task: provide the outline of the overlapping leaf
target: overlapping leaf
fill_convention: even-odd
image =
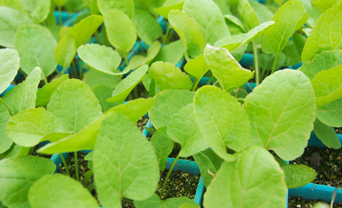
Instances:
[[[140,10],[135,12],[134,17],[134,24],[137,31],[137,34],[141,40],[150,45],[151,44],[157,39],[163,35],[163,31],[161,27],[153,16],[147,12],[142,10]]]
[[[166,0],[163,5],[162,7],[156,8],[154,10],[156,13],[162,16],[167,19],[168,19],[169,12],[172,10],[182,10],[184,2],[184,0]]]
[[[307,166],[303,165],[288,165],[282,167],[283,171],[284,171],[285,179],[287,186],[289,189],[293,188],[297,188],[305,185],[315,179],[317,174],[315,170]]]
[[[162,171],[166,170],[165,169],[165,163],[167,158],[172,151],[174,146],[173,143],[172,139],[168,136],[167,129],[167,127],[163,127],[161,128],[160,128],[153,134],[151,139],[150,141],[154,148],[158,159],[159,165],[159,169]]]
[[[99,11],[104,15],[106,14],[106,12],[112,9],[116,9],[120,10],[125,13],[128,17],[132,19],[133,18],[134,8],[134,1],[132,0],[123,0],[125,1],[119,0],[97,0],[98,4]]]
[[[334,128],[330,126],[328,126],[323,123],[318,119],[316,119],[314,125],[314,132],[318,139],[319,138],[322,142],[323,144],[329,148],[340,149],[341,147],[341,143],[338,137]]]
[[[59,64],[64,69],[65,69],[70,66],[76,54],[76,49],[77,51],[76,45],[76,41],[73,37],[69,35],[65,35],[60,41],[57,46],[55,53],[55,59],[58,65]]]
[[[6,129],[7,123],[11,116],[8,110],[4,104],[0,101],[0,154],[1,154],[8,150],[11,146],[13,142],[12,141],[8,136],[6,133]]]
[[[19,68],[20,62],[20,60],[19,55],[17,51],[13,49],[0,49],[0,93],[1,93],[7,89],[7,88],[11,83],[17,74]],[[1,9],[0,7],[0,11],[1,13]]]

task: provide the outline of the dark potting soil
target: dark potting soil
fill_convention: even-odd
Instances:
[[[136,125],[139,129],[142,133],[148,121],[148,117],[141,117],[138,121]]]
[[[337,134],[342,134],[342,127],[337,127],[339,128],[336,127],[334,128]]]
[[[50,159],[51,157],[51,155],[48,155],[37,153],[37,150],[41,147],[34,147],[34,148],[30,150],[33,151],[28,154],[30,155],[37,156],[46,158]]]
[[[315,204],[319,202],[323,202],[324,201],[316,200],[306,200],[300,197],[289,197],[288,200],[288,208],[312,208],[314,205]],[[342,204],[334,204],[333,207],[336,208],[342,208]]]

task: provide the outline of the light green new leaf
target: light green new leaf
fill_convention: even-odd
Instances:
[[[249,146],[258,146],[275,151],[278,156],[284,160],[292,160],[300,156],[303,152],[313,128],[313,123],[315,119],[316,101],[315,95],[309,79],[301,71],[285,69],[277,72],[268,77],[245,98],[244,106],[251,122],[252,130],[251,138]]]
[[[183,56],[184,52],[184,48],[182,43],[181,40],[177,40],[177,41],[171,43],[161,48],[158,54],[153,60],[152,62],[161,61],[170,63],[174,65],[178,65],[177,64],[181,59]]]
[[[55,170],[55,164],[49,159],[44,158],[36,156],[28,156],[26,157],[11,158],[5,159],[0,161],[0,199],[6,206],[15,208],[30,207],[28,199],[28,194],[31,187],[35,182],[45,175],[52,175]]]
[[[185,55],[189,58],[194,58],[203,53],[203,50],[205,46],[205,42],[202,35],[201,34],[200,30],[194,21],[186,14],[180,11],[175,10],[171,10],[169,14],[169,22],[178,34],[182,42],[185,49]]]
[[[92,88],[99,85],[105,85],[111,87],[112,89],[116,87],[120,82],[121,80],[120,76],[105,74],[107,73],[103,73],[96,70],[90,69],[84,75],[84,82],[91,88]]]
[[[37,67],[33,69],[33,71],[26,77],[25,81],[24,81],[15,87],[10,91],[5,93],[7,94],[3,97],[3,100],[10,111],[10,113],[12,116],[18,113],[23,110],[29,109],[35,107],[36,96],[38,85],[39,84],[42,71],[39,67]]]
[[[260,21],[256,13],[252,7],[248,0],[240,0],[239,2],[238,0],[237,10],[241,18],[248,28],[247,28],[248,30],[252,28],[254,28],[260,24]]]
[[[184,67],[184,71],[193,76],[196,78],[196,82],[194,86],[197,86],[200,80],[205,74],[209,69],[209,67],[206,62],[203,55],[201,55],[187,62]]]
[[[254,72],[248,70],[243,68],[239,63],[231,54],[227,49],[223,48],[212,47],[208,44],[204,51],[204,58],[206,61],[215,78],[219,81],[220,86],[226,91],[230,92],[236,88],[239,87],[253,77]]]
[[[15,9],[10,8],[8,7],[0,6],[0,29],[1,27],[0,36],[0,45],[6,47],[14,48],[14,40],[16,31],[21,25],[33,23],[32,20],[23,13],[20,12]]]
[[[179,68],[171,64],[166,62],[162,62],[158,61],[159,62],[154,62],[151,66],[148,74],[151,78],[152,79],[156,79],[157,84],[162,90],[167,89],[191,89],[192,85],[192,82],[189,76],[181,71]]]
[[[79,47],[77,51],[79,56],[82,60],[85,63],[94,69],[107,74],[113,75],[117,75],[116,71],[119,66],[121,62],[121,58],[118,52],[113,50],[111,47],[107,47],[103,45],[95,44],[87,44]]]
[[[196,121],[204,139],[210,148],[223,159],[227,161],[233,161],[235,157],[227,153],[226,149],[227,147],[235,151],[240,152],[246,148],[250,137],[251,129],[247,114],[238,101],[228,93],[216,87],[210,86],[204,86],[197,91],[194,98],[194,108]]]
[[[336,100],[334,101],[318,109],[317,108],[316,114],[317,118],[323,122],[321,123],[323,123],[329,126],[338,127],[342,127],[342,118],[341,120],[342,112],[342,98],[338,100]]]
[[[108,35],[108,39],[111,44],[116,48],[121,50],[125,55],[127,51],[131,50],[135,43],[137,38],[137,33],[134,24],[130,18],[123,12],[117,9],[109,9],[104,15],[104,22],[106,30],[106,34]]]
[[[102,111],[103,113],[107,111],[111,108],[117,105],[118,104],[107,102],[106,101],[107,99],[111,97],[113,90],[111,87],[104,85],[99,85],[93,88],[92,89],[92,90],[96,97],[99,101],[100,104],[102,108]]]
[[[237,159],[233,162],[224,162],[214,178],[211,182],[204,196],[204,200],[203,205],[208,208],[214,208],[221,207],[223,203],[228,208],[249,208],[262,207],[267,208],[280,207],[284,207],[285,205],[287,190],[283,172],[271,154],[264,149],[256,147],[252,147],[236,155]]]
[[[36,145],[42,141],[43,137],[51,133],[56,132],[62,133],[63,131],[61,123],[58,122],[57,118],[51,113],[45,110],[45,108],[33,108],[26,110],[22,111],[15,115],[11,117],[7,124],[6,132],[9,138],[17,144],[26,147],[32,147]]]
[[[172,118],[180,109],[193,102],[194,92],[186,90],[170,89],[169,90],[165,90],[157,94],[156,102],[155,103],[149,112],[149,116],[152,122],[154,127],[157,129],[161,128],[159,127],[167,126]]]
[[[183,12],[193,19],[197,25],[204,39],[204,42],[213,45],[218,40],[230,36],[230,33],[220,10],[220,9],[214,1],[202,0],[186,0],[183,6]]]
[[[3,6],[15,9],[21,12],[22,13],[29,15],[28,14],[28,13],[24,6],[23,5],[20,1],[21,0],[0,0],[0,5]]]
[[[139,10],[135,12],[134,17],[134,23],[137,33],[137,34],[141,40],[150,45],[151,44],[157,39],[163,35],[163,31],[161,27],[156,20],[151,14],[147,12],[142,10]]]
[[[47,135],[43,137],[41,141],[45,141],[56,142],[69,136],[73,134],[71,133],[60,133],[52,132],[54,133],[47,134]]]
[[[342,0],[312,0],[312,4],[316,6],[319,10],[319,11],[323,13],[327,10],[332,7],[337,3],[341,1]]]
[[[167,158],[172,151],[174,145],[172,140],[168,135],[167,131],[167,127],[161,127],[163,128],[159,128],[153,135],[150,141],[153,146],[158,159],[159,164],[159,168],[162,172],[163,171],[165,170],[165,163]]]
[[[68,80],[60,84],[51,97],[49,102],[47,106],[47,110],[55,115],[57,119],[62,125],[66,132],[73,132],[74,134],[78,132],[83,128],[94,121],[98,117],[102,114],[100,105],[98,100],[94,94],[88,86],[83,82],[79,80],[73,79]]]
[[[317,54],[321,53],[322,51],[334,49],[342,49],[342,41],[341,43],[342,35],[342,31],[335,29],[342,27],[342,17],[340,14],[342,11],[342,1],[329,9],[323,14],[321,15],[313,29],[305,44],[302,55],[302,61],[303,63],[313,58]]]
[[[170,198],[165,200],[161,200],[159,196],[156,194],[154,194],[154,195],[147,199],[143,201],[141,201],[135,200],[134,203],[135,207],[138,208],[180,208],[181,206],[185,204],[187,205],[188,204],[192,206],[191,208],[199,208],[199,205],[197,204],[192,200],[186,197],[184,197]]]
[[[281,7],[277,11],[271,20],[277,22],[264,31],[264,35],[262,38],[262,48],[263,52],[268,53],[279,54],[284,48],[289,39],[293,34],[297,28],[297,24],[302,21],[303,16],[306,14],[303,6],[301,2],[294,0],[295,1],[290,1],[286,3]]]
[[[167,133],[172,140],[181,145],[181,149],[179,153],[180,157],[188,157],[193,155],[208,148],[207,144],[203,137],[195,120],[194,107],[192,103],[191,103],[181,109],[175,114],[173,116],[167,126]]]
[[[76,41],[73,37],[69,35],[65,35],[60,41],[57,46],[54,56],[57,63],[58,64],[63,67],[63,72],[68,67],[69,67],[73,60],[76,54],[76,49],[77,51],[76,45]]]
[[[182,10],[183,8],[184,0],[166,0],[162,7],[156,8],[154,10],[156,13],[162,16],[167,19],[168,19],[169,12],[172,10]]]
[[[102,205],[106,207],[120,207],[121,201],[123,197],[135,200],[144,200],[152,196],[157,188],[159,177],[159,173],[158,162],[152,144],[148,142],[131,120],[119,113],[114,113],[109,115],[103,122],[98,135],[93,156],[94,170],[97,192]],[[109,172],[113,177],[108,177]],[[109,149],[112,151],[104,151]]]
[[[305,185],[315,179],[317,174],[315,170],[307,166],[303,165],[287,165],[282,167],[283,171],[284,171],[285,179],[287,186],[288,189],[294,188],[298,188]]]
[[[19,52],[20,60],[20,66],[23,71],[28,74],[36,67],[40,67],[46,77],[53,73],[56,68],[57,64],[54,56],[57,45],[56,41],[48,29],[39,25],[27,24],[28,25],[23,25],[18,28],[15,37],[14,45],[16,50]]]
[[[266,5],[261,2],[252,0],[249,0],[249,3],[253,9],[257,16],[261,24],[262,23],[263,23],[271,20],[274,15],[272,11]]]
[[[304,28],[302,29],[304,33],[307,37],[309,37],[312,31],[312,29],[310,28]]]
[[[319,108],[323,106],[341,98],[342,98],[342,65],[340,65],[328,70],[324,70],[318,73],[312,78],[311,83],[315,91],[317,102],[317,108]]]
[[[53,175],[47,175],[38,180],[31,188],[28,194],[28,198],[32,208],[61,207],[66,207],[70,206],[77,207],[82,207],[95,208],[99,207],[99,206],[96,200],[86,188],[82,184],[75,180],[67,176],[59,174]],[[59,190],[63,190],[62,192]]]
[[[146,65],[144,65],[142,66],[133,72],[120,82],[115,88],[112,94],[112,97],[107,100],[107,102],[119,103],[120,105],[126,99],[129,94],[134,88],[143,78],[148,70],[148,66]]]
[[[319,138],[322,142],[323,144],[329,148],[340,149],[341,147],[341,143],[338,136],[337,135],[334,128],[330,126],[328,126],[323,123],[318,119],[316,119],[314,125],[314,132],[318,139]]]
[[[0,154],[4,153],[6,151],[11,147],[13,142],[12,141],[8,136],[6,133],[6,129],[7,123],[11,116],[8,110],[4,104],[0,101]]]
[[[51,97],[54,92],[58,87],[61,83],[68,79],[69,79],[69,74],[65,74],[49,83],[44,85],[42,88],[37,91],[36,107],[45,106],[49,103]]]
[[[0,49],[0,93],[1,93],[6,90],[17,74],[19,68],[20,62],[19,54],[16,50],[7,48],[9,49]]]
[[[21,3],[30,14],[30,16],[35,22],[40,23],[44,21],[47,18],[50,11],[51,4],[51,0],[29,0],[31,1],[24,0],[20,0]]]
[[[244,24],[240,19],[233,15],[229,14],[225,15],[224,16],[224,17],[226,20],[227,25],[231,25],[229,24],[228,23],[228,22],[235,25],[236,26],[242,31],[240,32],[246,32],[247,30]],[[229,29],[231,29],[230,27]]]
[[[132,0],[97,0],[98,8],[102,15],[105,15],[108,11],[112,9],[116,9],[121,11],[123,12],[131,19],[133,18],[134,8],[134,1]],[[119,24],[119,21],[118,22]]]
[[[194,155],[193,156],[198,166],[199,166],[205,187],[208,187],[210,183],[213,178],[213,175],[211,174],[216,174],[218,170],[219,170],[221,165],[224,160],[220,158],[217,154],[215,154],[213,150],[209,149],[207,149]]]

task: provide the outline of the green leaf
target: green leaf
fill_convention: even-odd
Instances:
[[[292,37],[292,40],[289,40],[281,53],[284,53],[286,56],[286,60],[283,66],[292,66],[297,64],[301,62],[301,56],[302,50],[304,46],[306,39],[303,35],[296,33],[294,33]]]
[[[185,55],[191,58],[194,58],[203,53],[203,50],[205,46],[205,42],[202,35],[201,34],[200,30],[194,21],[186,14],[180,11],[175,10],[171,10],[169,14],[169,22],[178,34],[182,42],[185,49]]]
[[[154,10],[156,13],[162,16],[167,19],[168,19],[169,13],[172,10],[179,10],[179,11],[183,9],[184,0],[166,0],[162,7],[156,8]]]
[[[311,83],[315,91],[317,102],[317,108],[319,108],[323,106],[341,98],[342,98],[342,64],[331,69],[322,71],[317,74],[312,78]]]
[[[204,42],[213,45],[216,41],[225,37],[230,36],[230,33],[223,17],[220,9],[214,1],[202,0],[186,0],[183,6],[183,12],[191,17],[197,25],[204,39]]]
[[[242,67],[237,60],[235,60],[227,49],[223,48],[212,47],[208,44],[204,51],[204,58],[206,61],[215,78],[219,81],[220,86],[226,91],[230,92],[234,89],[242,85],[246,82],[253,77],[254,72],[252,72]]]
[[[154,97],[157,92],[157,88],[156,81],[155,79],[152,79],[150,83],[148,93],[149,91],[149,97]],[[150,77],[148,76],[147,76],[145,77]]]
[[[6,106],[1,102],[0,103],[0,152],[1,154],[8,150],[11,146],[13,143],[6,133],[6,129],[7,123],[11,116]]]
[[[20,1],[21,0],[0,0],[0,5],[3,6],[11,8],[16,10],[20,12],[21,13],[29,15],[28,14],[28,13],[24,6],[23,5]]]
[[[328,126],[323,123],[318,119],[316,119],[314,125],[314,132],[317,137],[321,140],[323,144],[329,148],[340,149],[341,147],[341,143],[333,127],[329,126]]]
[[[267,6],[260,2],[258,1],[250,0],[248,1],[258,18],[261,24],[262,23],[263,23],[271,20],[274,15],[273,13]]]
[[[278,156],[284,160],[292,160],[300,156],[303,152],[312,131],[315,118],[316,102],[314,91],[308,78],[301,71],[285,69],[276,72],[267,78],[245,98],[244,106],[251,122],[252,130],[251,138],[249,146],[259,146],[269,150],[273,150]]]
[[[193,102],[194,92],[186,90],[170,89],[169,90],[165,90],[157,94],[157,97],[155,103],[149,112],[149,116],[155,128],[158,129],[161,127],[166,126],[168,125],[172,118],[180,109]]]
[[[113,89],[111,87],[104,85],[99,85],[93,88],[92,89],[92,90],[96,97],[99,101],[102,108],[102,111],[103,113],[107,111],[111,108],[115,106],[116,106],[116,104],[108,102],[106,102],[107,99],[111,97]]]
[[[321,53],[322,51],[334,49],[342,49],[341,39],[342,37],[342,31],[337,30],[337,31],[328,28],[339,28],[342,24],[342,18],[340,14],[342,10],[342,1],[329,9],[323,14],[321,15],[307,40],[304,47],[302,55],[302,61],[303,63],[313,58],[317,54]]]
[[[28,1],[24,0],[20,0],[21,4],[25,7],[26,10],[30,12],[30,16],[35,22],[40,23],[44,21],[47,17],[50,11],[51,4],[51,0],[32,0]]]
[[[26,77],[25,81],[24,81],[12,89],[11,91],[7,92],[3,99],[11,114],[12,115],[14,115],[18,113],[23,110],[29,109],[35,107],[36,96],[38,84],[39,84],[42,71],[39,67],[37,67],[33,69],[33,71]]]
[[[143,78],[148,70],[148,66],[146,65],[144,65],[142,66],[133,72],[119,83],[115,88],[112,94],[112,97],[108,99],[107,98],[107,102],[119,103],[120,104],[125,101],[125,100],[129,94],[134,88]]]
[[[13,49],[0,49],[0,93],[1,93],[7,89],[7,88],[11,83],[17,74],[19,68],[20,62],[20,60],[19,55],[17,51]]]
[[[65,3],[69,0],[53,0],[53,1],[56,5],[61,7],[62,6],[65,4],[67,4]]]
[[[58,87],[61,83],[70,78],[68,74],[65,74],[49,83],[44,85],[42,88],[37,91],[36,107],[45,106],[49,103],[51,97],[54,92]]]
[[[82,60],[84,62],[88,65],[94,69],[107,74],[113,75],[117,75],[116,71],[119,66],[121,62],[121,58],[118,52],[113,50],[111,47],[107,47],[103,45],[95,44],[87,44],[79,47],[77,51],[79,56]]]
[[[327,10],[332,7],[337,3],[341,1],[339,0],[313,0],[312,3],[314,5],[318,8],[320,12],[324,13]]]
[[[157,39],[159,38],[163,35],[163,31],[161,27],[156,20],[151,14],[147,12],[142,10],[139,10],[135,12],[134,17],[134,24],[137,31],[137,34],[140,39],[146,43],[150,45],[151,44]]]
[[[6,206],[15,208],[26,207],[30,207],[28,199],[28,194],[31,187],[35,182],[45,175],[52,175],[55,170],[55,164],[49,159],[44,158],[36,156],[29,156],[25,157],[11,158],[5,159],[0,161],[0,199]]]
[[[267,54],[263,53],[259,55],[258,56],[260,67],[264,70],[266,70],[270,73],[272,69],[275,57],[275,54]],[[283,65],[284,67],[285,62],[287,57],[286,56],[283,52],[280,52],[278,56],[276,61],[275,70],[280,69]]]
[[[194,100],[195,117],[199,128],[206,142],[210,148],[223,159],[227,161],[233,161],[235,157],[227,153],[226,149],[227,147],[238,152],[243,151],[247,146],[250,136],[250,125],[247,114],[238,101],[228,93],[216,87],[210,86],[204,86],[197,91]]]
[[[196,208],[200,207],[192,200],[186,197],[168,198],[170,199],[165,200],[161,200],[157,194],[154,194],[154,195],[147,199],[143,201],[141,201],[135,200],[134,203],[135,207],[138,208],[152,208],[150,207],[157,208],[178,208],[185,204],[188,204]]]
[[[256,147],[252,147],[236,155],[237,159],[233,162],[224,162],[204,194],[204,200],[203,205],[209,208],[219,207],[224,204],[228,207],[234,208],[241,207],[247,208],[264,207],[284,207],[287,193],[287,189],[283,172],[271,154],[264,149]]]
[[[315,26],[316,22],[319,18],[321,16],[321,12],[314,6],[312,1],[308,0],[299,0],[303,5],[305,10],[309,15],[307,22],[312,28]],[[327,2],[326,0],[325,2]]]
[[[108,207],[120,207],[121,201],[123,197],[135,200],[144,200],[152,196],[157,188],[159,177],[158,161],[151,143],[147,141],[138,128],[134,126],[133,122],[120,113],[115,113],[109,115],[103,122],[99,132],[93,156],[94,168],[94,173],[97,189],[98,196],[103,206]],[[108,177],[109,171],[112,177]],[[105,151],[109,148],[111,151]]]
[[[186,106],[182,108],[175,114],[173,116],[167,126],[167,133],[172,140],[181,145],[181,149],[179,153],[180,157],[188,157],[193,155],[208,148],[208,146],[201,133],[199,127],[196,122],[194,112],[194,107],[192,103],[191,103]]]
[[[316,114],[317,118],[323,122],[321,123],[323,123],[329,126],[338,127],[342,127],[342,122],[341,118],[342,114],[342,99],[340,99],[332,102],[318,109],[317,108]]]
[[[254,28],[260,24],[260,21],[256,13],[251,5],[248,0],[240,0],[239,2],[238,0],[237,10],[241,18],[248,28],[247,28],[248,30],[252,28]]]
[[[309,183],[315,179],[317,174],[315,170],[307,166],[303,165],[288,165],[282,167],[283,171],[284,171],[285,179],[287,186],[288,189],[294,188],[298,188],[305,185]]]
[[[23,71],[28,75],[35,67],[39,66],[43,72],[46,77],[53,73],[57,65],[55,60],[54,55],[57,45],[56,41],[52,35],[49,30],[39,25],[27,24],[28,25],[23,25],[18,28],[16,33],[14,42],[15,48],[19,53],[20,59],[20,66]]]
[[[32,20],[23,13],[20,12],[15,9],[10,8],[8,7],[0,6],[0,29],[1,27],[0,36],[0,45],[6,47],[14,48],[14,40],[16,31],[21,25],[33,23]]]
[[[177,41],[171,43],[161,48],[158,54],[153,60],[152,62],[161,61],[170,63],[174,65],[178,65],[177,64],[181,59],[183,56],[184,52],[184,48],[182,43],[181,40],[177,40]]]
[[[279,54],[284,48],[289,39],[293,34],[297,28],[297,24],[301,21],[305,13],[303,5],[299,1],[295,0],[296,1],[290,1],[286,3],[281,7],[277,11],[271,21],[277,22],[271,26],[267,29],[266,29],[262,38],[262,49],[264,53],[269,53]]]
[[[224,16],[224,17],[226,21],[227,25],[231,26],[230,25],[232,24],[239,28],[241,32],[242,33],[247,31],[247,30],[244,24],[240,19],[233,15],[229,14],[225,15]],[[231,29],[230,26],[229,29]]]
[[[312,29],[310,28],[304,28],[302,29],[304,33],[307,37],[310,36],[310,35],[312,31]]]
[[[97,0],[83,0],[83,1],[87,6],[88,7],[89,7],[91,15],[92,14],[98,14],[99,12],[98,3],[97,5]]]
[[[45,135],[41,141],[45,141],[56,142],[69,136],[73,134],[71,133],[60,133],[54,132],[49,134],[46,135],[46,137]]]
[[[184,71],[193,76],[196,78],[196,85],[209,69],[209,67],[206,62],[203,55],[201,55],[187,62],[184,67]]]
[[[29,153],[31,149],[32,148],[27,147],[23,147],[19,145],[13,144],[7,151],[0,155],[0,158],[16,158],[22,156],[27,156]]]
[[[83,82],[79,80],[73,79],[68,80],[60,84],[51,97],[48,105],[47,106],[47,110],[55,115],[57,119],[62,125],[66,132],[73,132],[74,134],[78,132],[83,128],[94,121],[98,117],[102,114],[101,109],[99,102],[89,87]]]
[[[107,32],[109,42],[116,48],[121,50],[124,54],[128,51],[132,49],[136,41],[137,37],[137,33],[134,24],[130,18],[123,12],[119,10],[115,9],[109,9],[104,15],[104,22],[106,29],[106,34]],[[126,58],[127,54],[125,57]]]
[[[43,177],[34,184],[31,188],[28,194],[29,201],[32,207],[33,208],[59,207],[64,207],[72,204],[73,207],[84,207],[95,208],[99,207],[98,203],[88,190],[80,183],[69,177],[61,174],[57,174],[55,175],[47,175]]]
[[[76,49],[77,51],[76,45],[76,41],[73,37],[69,35],[65,35],[60,41],[57,46],[55,53],[55,59],[58,65],[62,66],[63,70],[70,66],[76,54]]]
[[[133,18],[134,8],[134,1],[132,0],[97,0],[98,4],[99,12],[100,10],[101,14],[105,16],[107,12],[113,9],[121,10],[123,12],[131,19]],[[119,24],[119,21],[118,22]]]
[[[212,178],[213,180],[213,175],[210,174],[216,174],[224,160],[220,158],[217,154],[215,154],[213,150],[209,149],[207,149],[194,155],[193,156],[198,166],[199,166],[205,187],[208,187],[211,182]]]
[[[44,109],[46,108],[34,108],[32,109],[24,110],[15,115],[11,117],[7,124],[6,132],[9,138],[17,144],[21,146],[28,147],[32,147],[36,145],[42,141],[43,137],[49,134],[54,132],[58,132],[62,133],[63,131],[61,123],[59,123],[56,116],[49,112]]]
[[[157,156],[159,164],[159,169],[162,171],[166,170],[165,169],[165,163],[167,158],[172,151],[174,145],[172,139],[168,136],[167,129],[166,127],[161,127],[163,128],[160,128],[153,134],[151,139],[150,141],[153,147],[154,147],[155,153]]]
[[[151,78],[152,79],[156,79],[157,84],[162,90],[167,89],[191,89],[192,85],[192,82],[189,76],[181,71],[179,68],[171,64],[166,62],[162,62],[158,61],[159,62],[154,62],[151,66],[149,70],[149,74],[148,74]]]
[[[96,70],[90,70],[84,74],[84,82],[91,88],[92,88],[99,85],[105,85],[111,87],[112,89],[116,87],[120,82],[121,80],[120,76],[106,74],[98,71]]]

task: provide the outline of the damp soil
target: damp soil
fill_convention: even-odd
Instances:
[[[325,201],[317,200],[306,200],[300,197],[289,197],[288,202],[288,208],[312,208],[316,203],[320,202],[324,202]],[[333,208],[342,208],[342,204],[335,204],[334,203]]]
[[[337,128],[336,126],[335,128],[334,128],[337,134],[342,134],[342,127]]]
[[[141,117],[138,121],[136,125],[139,129],[142,133],[147,123],[149,118],[147,117]]]

